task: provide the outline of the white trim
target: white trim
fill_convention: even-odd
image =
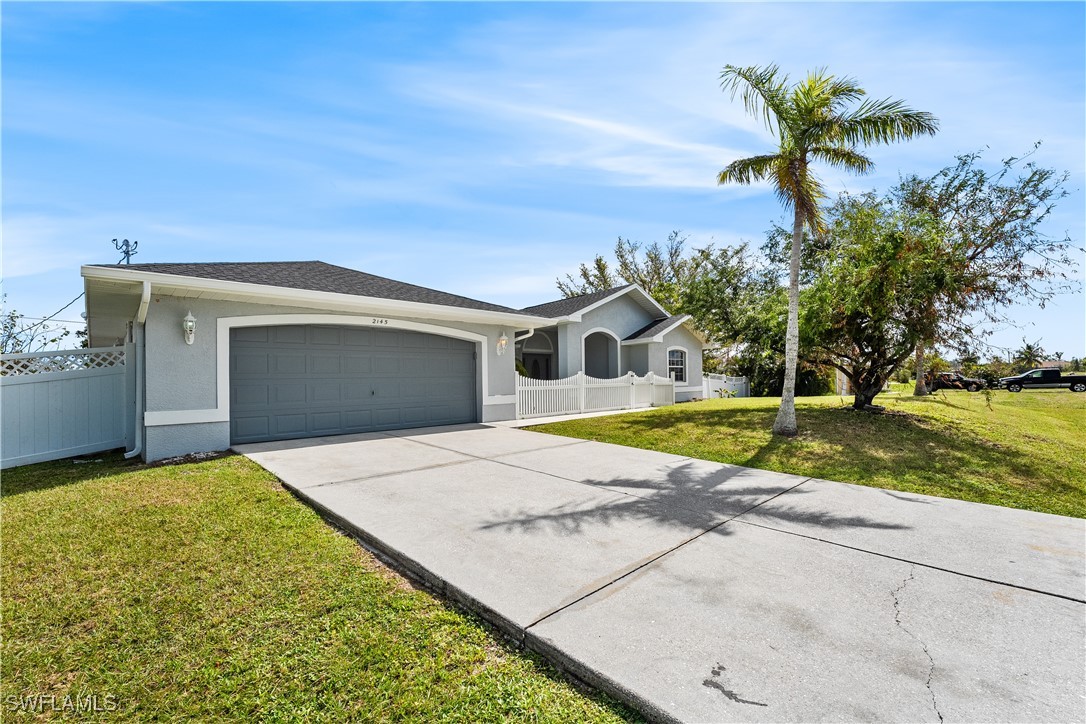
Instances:
[[[222,410],[216,409],[198,409],[196,410],[149,411],[144,413],[144,426],[150,427],[189,424],[229,422],[227,409],[225,416]]]
[[[218,293],[221,299],[310,306],[324,310],[335,309],[363,314],[410,316],[455,321],[500,324],[521,328],[551,324],[551,319],[513,312],[501,312],[363,296],[203,278],[111,267],[81,266],[84,279],[111,281],[150,282],[163,294],[172,294],[173,290],[194,292],[193,296],[207,298]]]
[[[670,352],[677,350],[683,352],[683,384],[689,385],[690,381],[689,368],[689,359],[690,355],[688,349],[679,345],[673,345],[666,348],[665,353],[665,373],[668,378],[672,379],[678,391],[678,381],[671,377]]]
[[[539,333],[538,330],[533,330],[533,334],[521,340],[521,353],[525,352],[535,354],[539,353],[546,354],[553,354],[555,350],[549,335],[545,333]],[[547,348],[543,349],[536,347],[529,348],[528,345],[529,340],[535,340],[538,336],[547,342]]]
[[[27,359],[36,357],[59,356],[68,354],[73,355],[84,355],[98,353],[124,351],[124,345],[116,345],[112,346],[105,346],[86,348],[80,348],[68,350],[45,350],[37,352],[23,353],[12,353],[0,355],[0,359],[7,361],[8,360]]]
[[[621,350],[622,352],[621,340],[614,332],[607,328],[603,327],[595,327],[585,332],[581,335],[580,346],[581,355],[580,366],[580,371],[586,374],[586,359],[585,343],[587,336],[598,332],[603,333],[615,339],[616,343],[616,378],[620,376],[622,367],[621,360]]]
[[[288,325],[324,325],[374,327],[382,329],[400,329],[433,334],[476,342],[480,376],[479,413],[481,418],[481,405],[515,403],[515,395],[489,395],[488,365],[489,339],[485,335],[458,329],[405,320],[383,319],[381,324],[374,324],[372,315],[354,317],[330,314],[273,314],[236,317],[221,317],[217,319],[216,342],[216,407],[212,409],[160,411],[149,411],[144,413],[144,426],[153,426],[222,422],[229,422],[229,344],[230,330],[234,328]]]
[[[145,323],[151,295],[151,284],[146,281],[142,282],[141,296],[135,320],[136,324],[141,324]]]
[[[496,405],[515,404],[517,401],[517,394],[511,394],[509,395],[496,395],[488,396],[484,401],[483,405]]]

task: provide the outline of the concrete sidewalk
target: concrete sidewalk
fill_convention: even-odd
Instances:
[[[656,718],[690,721],[1086,721],[1083,680],[1086,675],[1086,521],[822,481],[514,429],[471,425],[241,446],[237,449],[271,471],[303,499],[398,565],[578,676]]]

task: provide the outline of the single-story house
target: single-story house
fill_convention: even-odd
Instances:
[[[671,315],[636,284],[517,310],[316,261],[252,263],[162,263],[83,266],[89,341],[92,348],[129,344],[135,373],[132,400],[137,444],[146,460],[228,448],[230,444],[448,424],[516,419],[516,361],[520,361],[530,376],[542,379],[564,378],[582,372],[599,379],[650,373],[674,379],[677,401],[701,395],[703,340],[686,315]]]

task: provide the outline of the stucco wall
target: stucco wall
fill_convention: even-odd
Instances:
[[[641,344],[643,345],[630,345],[623,348],[623,373],[632,372],[639,376],[643,376],[649,372],[649,345]]]
[[[149,462],[192,453],[227,450],[230,446],[229,422],[146,427],[146,431],[144,459]]]
[[[573,322],[559,326],[559,377],[567,377],[583,369],[582,338],[593,329],[602,328],[612,332],[621,340],[643,328],[653,320],[653,316],[625,294],[604,305],[584,314],[581,322]],[[624,349],[619,350],[618,371],[626,370],[626,362],[622,357],[625,353]]]
[[[146,411],[154,413],[189,410],[211,410],[228,405],[228,401],[217,400],[217,322],[219,318],[264,315],[317,314],[317,309],[152,295],[146,323]],[[483,365],[478,363],[477,395],[479,419],[484,422],[515,418],[515,384],[512,342],[504,355],[496,355],[496,341],[503,331],[511,341],[515,332],[514,328],[408,317],[388,318],[393,327],[397,321],[415,322],[470,332],[485,336],[487,341],[477,345],[477,354],[486,356],[487,378],[485,386],[481,377]],[[151,460],[192,452],[229,448],[229,423],[209,423],[150,426],[146,439],[146,458]],[[189,310],[198,321],[194,343],[186,346],[180,322]],[[337,313],[331,323],[349,324],[353,320],[369,322],[372,317]],[[277,324],[291,324],[290,317],[273,322]]]
[[[664,334],[663,342],[650,345],[650,367],[654,373],[664,376],[668,376],[667,349],[673,347],[681,347],[687,351],[687,381],[676,385],[676,400],[682,401],[702,396],[702,344],[694,334],[687,329],[684,324]]]

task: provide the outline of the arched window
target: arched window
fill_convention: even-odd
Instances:
[[[686,382],[687,377],[686,368],[687,355],[686,350],[679,348],[673,348],[668,350],[668,375],[676,382]]]

